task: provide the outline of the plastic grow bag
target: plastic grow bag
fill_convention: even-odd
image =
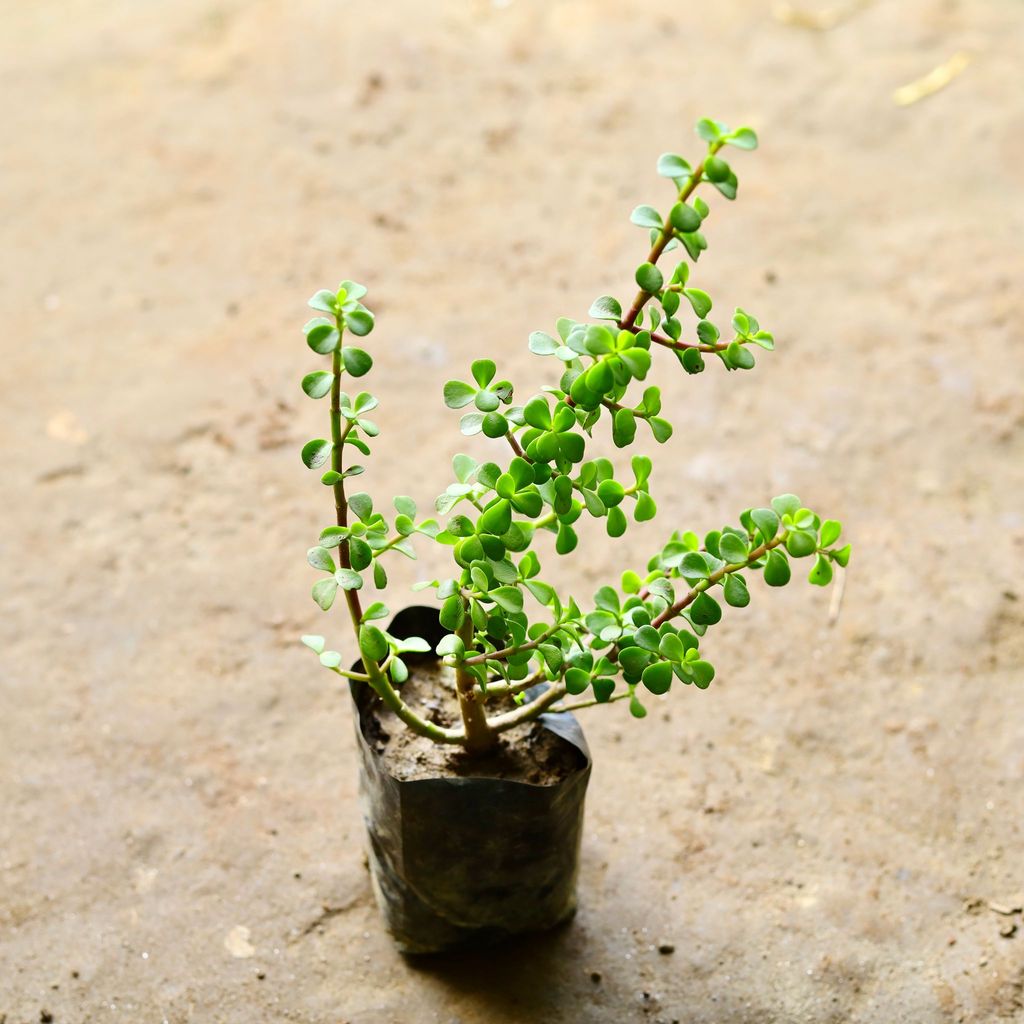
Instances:
[[[576,904],[576,882],[585,793],[591,770],[590,754],[578,721],[568,713],[541,715],[538,722],[576,750],[579,767],[556,785],[541,785],[520,781],[450,775],[416,780],[399,780],[388,771],[373,744],[372,709],[376,699],[367,685],[355,681],[351,685],[360,760],[360,798],[369,841],[369,862],[377,901],[400,951],[407,953],[435,952],[468,944],[492,943],[511,935],[550,928],[573,916]],[[446,631],[439,625],[437,609],[412,606],[396,615],[388,629],[395,637],[422,636],[435,647]],[[411,672],[416,671],[416,656],[406,656]],[[420,664],[433,656],[421,655]]]

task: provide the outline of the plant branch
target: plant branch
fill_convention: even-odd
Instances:
[[[712,344],[696,342],[676,341],[663,335],[649,331],[652,342],[670,349],[682,351],[690,349],[711,353],[725,350],[730,345],[726,342],[720,342]],[[634,325],[621,328],[635,334],[640,333],[641,329]],[[738,338],[733,340],[742,340]]]
[[[724,566],[696,584],[691,590],[654,619],[651,624],[655,629],[676,616],[690,604],[702,593],[720,581],[725,575],[747,568],[771,550],[784,542],[788,534],[787,530],[782,530],[771,541],[763,543],[749,552],[747,560],[741,563],[732,563]]]
[[[593,699],[553,707],[548,710],[553,713],[560,713],[573,712],[585,708],[602,704],[606,704],[629,698],[631,693],[626,692],[611,697],[604,701],[600,701]]]
[[[476,690],[476,678],[472,673],[465,670],[468,660],[456,664],[456,689],[464,731],[463,743],[467,751],[479,753],[485,751],[494,744],[494,736],[486,716],[482,702]],[[474,627],[467,601],[465,602],[463,621],[458,630],[458,635],[467,649],[473,642]]]
[[[560,622],[547,630],[540,636],[534,640],[502,649],[491,653],[485,653],[465,659],[462,663],[470,666],[483,664],[489,661],[497,661],[522,652],[536,649],[539,645],[543,643],[562,627]],[[467,650],[471,644],[467,641]]]
[[[333,487],[337,526],[348,529],[348,504],[345,492],[343,469],[343,447],[350,425],[342,427],[340,406],[341,378],[343,369],[340,341],[332,356],[332,374],[330,422],[332,435],[331,468],[340,475]],[[357,639],[362,617],[361,603],[357,591],[353,589],[345,589],[345,596],[350,616]],[[349,541],[346,536],[338,546],[339,560],[341,567],[351,569],[351,561],[349,551]],[[338,325],[339,333],[343,327],[339,317]]]
[[[654,293],[640,288],[629,310],[618,323],[619,329],[631,329],[636,323],[637,318]],[[666,221],[659,237],[650,250],[646,262],[656,264],[669,242],[675,235],[670,223]],[[693,170],[688,182],[679,192],[677,202],[686,202],[703,179],[704,160]],[[715,155],[725,142],[715,142],[709,148],[709,155]]]
[[[563,684],[552,684],[546,691],[532,701],[488,720],[491,730],[496,734],[506,731],[521,723],[529,721],[537,717],[568,692]]]

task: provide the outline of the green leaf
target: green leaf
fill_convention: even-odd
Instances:
[[[673,428],[670,422],[660,417],[650,417],[648,422],[655,440],[659,443],[664,443],[672,436]]]
[[[590,684],[590,674],[583,669],[578,667],[572,667],[567,670],[564,677],[564,682],[568,693],[572,695],[579,695],[586,691]]]
[[[441,639],[436,648],[436,652],[441,658],[450,655],[455,655],[457,659],[461,659],[465,652],[465,645],[461,638],[453,633],[449,633]]]
[[[357,378],[363,376],[372,368],[373,362],[372,357],[365,350],[351,346],[345,346],[342,350],[342,361],[348,373],[352,376]]]
[[[738,342],[734,341],[728,345],[725,355],[730,365],[735,369],[752,369],[756,363],[753,354],[745,347]]]
[[[653,694],[660,695],[668,692],[672,684],[673,674],[671,663],[667,661],[658,661],[648,666],[642,673],[642,683]]]
[[[629,678],[634,678],[642,673],[651,660],[651,652],[638,646],[627,646],[618,651],[618,662]]]
[[[670,223],[675,230],[684,233],[690,233],[698,230],[703,222],[700,216],[691,206],[681,202],[674,205],[670,212]]]
[[[685,656],[686,650],[679,636],[676,633],[670,632],[661,637],[659,645],[659,653],[665,658],[672,662],[681,663]]]
[[[481,359],[473,362],[471,366],[471,373],[480,388],[486,388],[496,374],[496,365],[491,359]]]
[[[833,569],[828,559],[824,555],[819,554],[809,574],[808,579],[811,584],[822,586],[827,586],[833,578]]]
[[[792,557],[799,558],[808,556],[814,552],[818,545],[816,536],[812,531],[793,530],[788,533],[786,541],[786,549]]]
[[[714,187],[724,196],[730,200],[735,200],[737,193],[737,187],[738,183],[735,173],[730,170],[727,179],[723,181],[714,182]]]
[[[361,575],[353,569],[341,567],[334,573],[334,579],[341,588],[345,590],[357,590],[362,588],[363,582]]]
[[[500,413],[492,411],[484,414],[481,424],[481,431],[489,438],[498,438],[504,436],[508,431],[508,423],[505,417]]]
[[[375,560],[373,564],[373,568],[374,586],[378,589],[383,589],[387,586],[388,578],[384,565],[381,561]]]
[[[634,517],[637,522],[643,522],[652,520],[655,518],[657,511],[656,501],[646,492],[641,492],[637,497],[636,506],[634,512]]]
[[[746,543],[740,537],[730,533],[723,533],[719,541],[719,556],[729,564],[746,563],[748,550]]]
[[[536,396],[527,403],[523,410],[523,414],[526,424],[541,430],[549,430],[552,424],[550,409],[545,399],[541,396]]]
[[[312,595],[315,602],[325,611],[329,610],[334,601],[338,586],[337,582],[333,578],[323,579],[314,584],[312,590]]]
[[[712,301],[709,295],[702,290],[693,288],[685,288],[682,293],[687,299],[698,317],[704,319],[710,311],[712,307]]]
[[[689,163],[679,155],[671,153],[664,153],[659,156],[657,163],[657,172],[659,176],[674,179],[689,176],[691,169]]]
[[[660,270],[653,263],[647,262],[637,268],[635,276],[636,282],[641,289],[650,293],[655,293],[660,291],[664,284],[663,277]]]
[[[719,183],[727,180],[730,173],[730,169],[728,163],[723,159],[717,156],[708,156],[704,163],[704,173],[708,180],[714,183]]]
[[[753,150],[757,148],[758,144],[758,139],[754,130],[748,127],[742,127],[737,129],[730,135],[726,137],[726,141],[731,145],[744,150]]]
[[[565,523],[559,523],[556,540],[556,552],[560,555],[566,555],[572,552],[576,547],[578,542],[578,538],[574,529],[569,525]]]
[[[372,514],[373,508],[372,498],[364,492],[357,492],[348,497],[348,503],[350,508],[355,514],[360,521],[366,522]]]
[[[841,523],[835,520],[826,520],[821,524],[820,535],[820,542],[822,547],[829,548],[838,540],[842,529]]]
[[[681,354],[681,362],[685,371],[690,374],[696,374],[702,372],[705,368],[705,363],[702,355],[700,351],[693,348],[684,350]]]
[[[702,343],[710,345],[716,343],[720,337],[720,333],[717,327],[709,321],[702,319],[698,324],[696,330],[698,340]]]
[[[715,675],[715,669],[709,662],[702,660],[697,660],[690,663],[690,667],[693,673],[694,679],[694,684],[701,689],[705,689],[709,686]]]
[[[326,312],[334,312],[337,306],[335,294],[330,291],[325,289],[320,289],[308,301],[308,306],[314,309]]]
[[[369,605],[363,613],[362,618],[364,622],[388,617],[390,613],[387,607],[381,602],[377,601]]]
[[[320,324],[311,328],[306,337],[307,343],[314,352],[323,355],[333,352],[338,346],[340,339],[340,334],[336,328],[328,324]]]
[[[801,507],[801,501],[796,495],[790,494],[783,494],[772,499],[771,505],[774,510],[780,517],[787,514],[794,516]]]
[[[636,421],[633,412],[625,407],[615,411],[613,419],[613,441],[616,447],[622,448],[632,444],[636,433]]]
[[[620,303],[614,298],[610,296],[601,296],[594,301],[590,307],[588,315],[592,318],[619,321],[622,315],[622,309]]]
[[[373,329],[375,320],[373,314],[364,309],[357,309],[345,314],[345,324],[351,332],[353,334],[360,337],[368,335]]]
[[[379,662],[386,658],[390,649],[387,639],[383,632],[375,626],[364,624],[359,627],[358,641],[360,650],[364,657]]]
[[[443,391],[444,404],[450,409],[458,409],[470,404],[474,399],[477,390],[465,382],[452,380],[445,383]]]
[[[529,337],[529,349],[536,354],[541,355],[549,355],[553,354],[561,347],[557,341],[549,335],[540,331],[533,331]]]
[[[717,601],[705,592],[701,592],[690,606],[690,618],[697,625],[713,625],[719,622],[722,616],[722,610]]]
[[[764,578],[767,585],[775,587],[785,586],[791,578],[791,570],[788,560],[784,554],[776,548],[769,552],[764,569]]]
[[[723,588],[724,599],[730,606],[739,608],[746,607],[750,601],[750,596],[745,580],[737,573],[728,573],[724,579]]]
[[[498,606],[507,612],[514,613],[521,612],[523,607],[523,596],[520,590],[514,587],[509,587],[500,587],[490,592],[490,596]]]
[[[694,551],[688,551],[682,556],[678,568],[679,574],[689,579],[707,579],[710,574],[707,562],[702,552]]]
[[[324,439],[314,439],[305,444],[301,451],[301,457],[304,464],[311,469],[317,469],[323,466],[329,459],[332,448],[331,442]]]
[[[491,534],[495,536],[500,536],[507,532],[511,525],[511,503],[506,499],[499,499],[489,506],[481,515],[478,522],[480,532]]]
[[[649,350],[638,347],[633,347],[620,352],[619,356],[634,378],[642,380],[646,377],[651,365],[651,358]]]
[[[719,141],[726,127],[720,123],[708,118],[701,118],[696,125],[696,131],[699,137],[705,141],[711,143]]]
[[[629,709],[632,716],[639,719],[646,717],[647,710],[633,692],[630,697]]]
[[[427,653],[431,651],[431,647],[426,639],[416,636],[399,639],[395,645],[396,650],[400,653]]]
[[[663,225],[661,216],[657,210],[651,206],[647,205],[639,205],[632,212],[630,219],[633,224],[646,228],[661,229]]]
[[[393,499],[393,503],[396,510],[403,515],[413,518],[416,516],[417,508],[415,501],[411,498],[400,494]]]
[[[302,390],[310,397],[316,399],[323,397],[330,392],[334,378],[334,374],[323,371],[316,371],[305,376],[301,383]]]
[[[318,654],[323,652],[325,645],[325,641],[324,637],[316,635],[303,635],[301,638],[302,643]]]
[[[443,603],[440,613],[439,620],[441,625],[452,632],[456,631],[462,626],[465,616],[465,603],[460,595],[456,594],[450,597]]]
[[[608,508],[606,523],[606,530],[609,536],[615,538],[622,536],[626,531],[628,523],[624,512],[620,507]]]
[[[314,568],[323,571],[334,573],[336,568],[334,560],[330,553],[326,548],[319,546],[314,546],[307,551],[307,562]]]
[[[772,541],[779,529],[779,516],[771,509],[759,508],[751,510],[751,519],[765,542]]]
[[[341,654],[336,651],[325,651],[320,654],[319,661],[325,667],[332,669],[337,668],[341,662]]]
[[[838,550],[833,553],[833,557],[836,563],[845,568],[848,564],[852,548],[851,544],[847,544],[843,548]]]

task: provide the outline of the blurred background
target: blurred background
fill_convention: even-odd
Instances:
[[[1023,5],[1017,0],[898,0],[622,4],[604,0],[416,2],[39,0],[4,4],[2,205],[4,528],[0,537],[0,1022],[36,1021],[582,1022],[998,1021],[1024,1016],[1022,900],[1024,425]],[[312,604],[304,552],[331,517],[330,499],[297,457],[302,442],[325,431],[324,409],[305,400],[297,382],[318,364],[301,337],[307,296],[348,276],[368,285],[380,437],[364,486],[383,504],[405,492],[426,507],[448,484],[453,453],[487,454],[489,441],[463,438],[439,391],[483,353],[527,396],[551,378],[525,339],[608,292],[628,299],[647,239],[627,218],[638,202],[667,208],[671,188],[654,173],[659,152],[701,153],[692,125],[701,115],[756,128],[762,148],[734,155],[739,201],[712,200],[707,251],[691,281],[713,295],[720,322],[739,303],[775,333],[779,346],[750,373],[685,376],[670,358],[655,368],[676,433],[658,452],[652,487],[661,514],[612,545],[593,527],[570,563],[540,547],[546,574],[584,601],[625,568],[640,568],[673,528],[712,529],[785,490],[843,522],[855,551],[842,594],[793,583],[729,614],[707,643],[719,675],[710,691],[670,693],[640,722],[618,704],[583,719],[595,755],[577,920],[566,930],[504,949],[409,966],[390,948],[364,870],[350,716],[344,693],[296,641],[306,631],[347,642],[347,623]],[[443,571],[439,551],[395,568],[391,609],[403,604],[402,586]]]

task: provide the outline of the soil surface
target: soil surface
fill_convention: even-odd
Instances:
[[[576,748],[537,722],[518,725],[499,735],[494,748],[483,755],[468,756],[460,746],[438,744],[407,729],[394,713],[378,703],[371,711],[365,734],[382,757],[387,771],[396,778],[404,780],[423,779],[449,775],[466,778],[493,778],[545,786],[557,784],[586,763]],[[453,672],[435,661],[415,660],[407,655],[411,676],[400,688],[402,699],[425,719],[443,727],[458,726],[459,714],[453,687]],[[516,707],[507,696],[503,702],[494,699],[487,704],[488,714],[496,714]]]
[[[5,7],[2,65],[4,244],[0,288],[5,313],[0,626],[0,1008],[1,1021],[358,1024],[934,1022],[1024,1021],[1024,584],[1024,177],[1023,5],[1015,0],[897,0],[623,4],[605,0],[438,0],[437,4],[262,0],[37,0]],[[719,673],[706,693],[680,687],[635,721],[621,702],[583,717],[595,763],[588,799],[579,915],[566,929],[507,949],[406,963],[380,927],[363,859],[352,728],[346,691],[296,639],[321,632],[352,661],[348,625],[312,604],[304,552],[331,515],[329,495],[299,463],[299,445],[326,430],[325,408],[304,398],[297,382],[318,364],[301,337],[307,294],[350,276],[369,285],[381,434],[363,484],[381,505],[406,492],[426,507],[448,483],[453,452],[487,455],[489,441],[461,438],[440,386],[486,352],[524,395],[549,380],[550,363],[527,353],[526,337],[609,292],[627,298],[646,240],[627,220],[633,205],[669,201],[653,166],[660,151],[699,152],[690,126],[703,114],[759,129],[762,149],[736,155],[740,200],[714,203],[695,283],[713,295],[720,324],[738,302],[777,336],[752,373],[685,376],[668,358],[653,371],[676,429],[651,478],[661,514],[612,545],[593,523],[571,563],[541,545],[544,574],[586,602],[601,583],[639,565],[673,528],[711,529],[785,490],[841,520],[856,548],[842,598],[799,581],[730,612],[704,644]],[[893,94],[963,52],[970,62],[940,93],[901,107]],[[422,545],[420,562],[392,563],[397,610],[406,584],[443,573],[445,553]]]

